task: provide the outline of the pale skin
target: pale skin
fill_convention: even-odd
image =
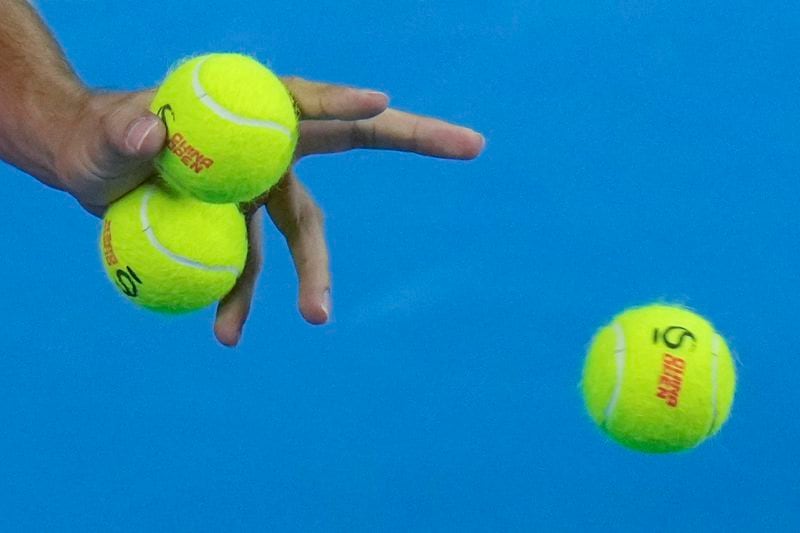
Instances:
[[[151,161],[164,146],[166,133],[163,123],[148,110],[153,91],[103,93],[85,86],[72,70],[46,26],[25,0],[6,0],[0,3],[0,157],[47,185],[73,196],[88,212],[101,217],[109,204],[155,174]],[[485,146],[483,137],[471,129],[392,109],[385,93],[289,77],[282,78],[295,100],[301,113],[300,135],[294,163],[307,156],[361,149],[379,149],[412,152],[426,156],[465,160],[477,157]],[[216,337],[224,346],[237,346],[250,310],[263,258],[263,215],[265,211],[286,240],[296,268],[299,284],[298,308],[310,324],[325,324],[331,317],[331,278],[322,211],[298,178],[293,166],[276,186],[245,207],[249,222],[250,248],[246,268],[234,289],[218,305],[214,327]]]

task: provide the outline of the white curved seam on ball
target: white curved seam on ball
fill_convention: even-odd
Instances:
[[[149,201],[155,191],[154,186],[149,186],[146,191],[142,200],[140,211],[140,220],[144,231],[153,247],[173,261],[184,266],[210,272],[226,272],[238,277],[240,271],[236,267],[228,266],[223,266],[207,265],[182,256],[173,252],[164,246],[158,239],[150,224],[148,212]]]
[[[193,90],[200,101],[208,108],[223,119],[239,125],[270,129],[279,133],[290,139],[292,138],[292,133],[288,127],[274,121],[264,120],[240,116],[227,109],[213,99],[205,90],[199,78],[199,72],[206,59],[203,59],[197,63],[194,69],[192,79]]]
[[[711,400],[712,414],[710,427],[708,433],[709,436],[713,433],[718,415],[718,368],[719,352],[721,344],[721,339],[719,335],[715,333],[712,339],[711,356],[712,356],[711,363]]]
[[[622,384],[624,376],[624,369],[626,350],[624,331],[618,321],[614,322],[613,327],[616,339],[614,354],[615,354],[616,378],[613,392],[605,411],[603,424],[605,425],[609,422],[610,418],[614,412],[620,396]]]

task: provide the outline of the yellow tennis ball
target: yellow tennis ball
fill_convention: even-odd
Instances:
[[[165,181],[208,202],[219,203],[248,201],[270,189],[287,170],[292,160],[298,136],[298,120],[293,100],[281,80],[267,68],[251,57],[238,54],[219,53],[199,56],[181,63],[168,74],[158,90],[151,105],[151,110],[162,118],[168,130],[167,145],[154,162]]]
[[[186,312],[204,307],[220,299],[231,290],[244,267],[247,251],[246,225],[243,216],[234,204],[208,204],[188,195],[175,191],[161,183],[148,183],[136,189],[112,204],[104,217],[100,242],[103,263],[110,279],[121,293],[134,303],[153,310],[170,313]]]
[[[729,416],[735,391],[735,367],[727,344],[706,319],[683,307],[667,305],[649,305],[630,309],[615,317],[612,322],[598,331],[591,344],[583,370],[582,391],[590,416],[611,438],[628,447],[644,452],[672,452],[695,447],[717,432]]]

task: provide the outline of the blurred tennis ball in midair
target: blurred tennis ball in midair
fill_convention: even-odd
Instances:
[[[735,390],[735,366],[726,342],[706,319],[683,307],[668,305],[649,305],[630,309],[617,316],[595,335],[585,361],[582,383],[582,392],[590,415],[597,425],[618,442],[636,450],[648,452],[670,452],[693,448],[717,432],[729,417]]]

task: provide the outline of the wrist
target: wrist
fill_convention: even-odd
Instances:
[[[45,83],[41,79],[37,79],[26,86],[17,88],[14,92],[17,97],[15,101],[4,100],[0,93],[0,157],[21,170],[35,177],[47,185],[59,189],[65,189],[59,170],[59,161],[62,148],[70,139],[80,114],[89,105],[90,93],[77,79],[60,79]]]

